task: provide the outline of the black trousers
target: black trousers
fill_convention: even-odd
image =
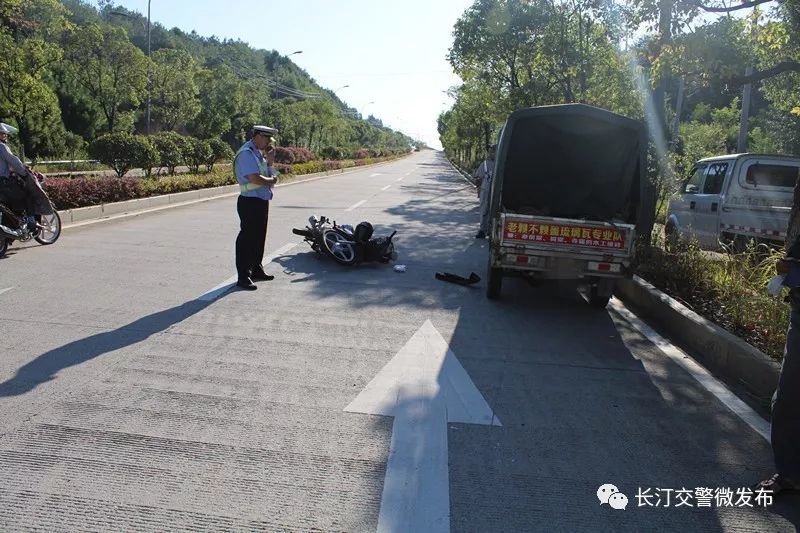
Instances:
[[[240,230],[236,242],[236,268],[240,279],[248,278],[254,270],[263,269],[262,265],[267,229],[269,205],[269,201],[251,197],[238,196],[237,209],[240,220]]]
[[[800,483],[800,308],[793,305],[786,343],[783,361],[777,389],[773,398],[771,433],[771,440],[777,472],[795,483]]]

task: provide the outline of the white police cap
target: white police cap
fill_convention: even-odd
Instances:
[[[0,133],[11,134],[16,134],[18,130],[16,128],[5,123],[0,122]]]
[[[272,137],[276,136],[278,132],[278,129],[262,125],[254,125],[253,128],[253,134],[259,133],[271,136]]]

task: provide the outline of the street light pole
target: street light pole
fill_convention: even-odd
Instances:
[[[146,135],[150,136],[151,120],[151,96],[152,90],[151,59],[151,0],[148,0],[147,38],[148,75],[147,78],[147,92],[146,125]]]

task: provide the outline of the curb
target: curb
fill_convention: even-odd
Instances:
[[[756,348],[717,325],[699,315],[637,276],[632,279],[619,280],[615,293],[635,314],[654,322],[679,344],[688,348],[696,360],[713,373],[744,388],[750,394],[762,402],[768,402],[776,388],[781,365]]]
[[[476,185],[473,181],[470,175],[459,167],[454,164],[451,160],[447,159],[448,162],[453,168],[456,171],[472,186],[477,189]]]
[[[76,226],[134,216],[147,213],[238,195],[240,190],[238,185],[223,186],[150,197],[72,209],[58,211],[65,229]],[[286,183],[278,184],[276,188],[284,187],[350,173],[366,168],[382,166],[398,161],[403,157],[389,161],[311,174],[301,175],[303,179],[294,179]]]

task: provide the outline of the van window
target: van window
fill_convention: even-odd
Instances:
[[[691,177],[685,183],[683,191],[684,193],[695,194],[699,192],[701,187],[707,166],[708,165],[697,165],[692,171]]]
[[[798,180],[798,167],[786,165],[768,164],[754,164],[748,168],[746,176],[746,182],[755,186],[766,186],[794,188]]]
[[[728,163],[715,163],[710,165],[708,170],[703,188],[703,193],[708,194],[720,194],[728,168]]]

